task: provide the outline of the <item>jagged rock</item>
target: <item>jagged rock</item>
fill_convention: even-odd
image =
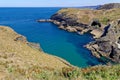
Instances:
[[[110,53],[112,49],[111,50],[111,45],[109,41],[97,41],[98,46],[99,48],[98,47],[99,51],[105,52],[103,53],[109,54]]]
[[[93,55],[97,57],[103,56],[113,61],[113,62],[120,63],[120,48],[119,50],[120,46],[119,48],[120,43],[119,45],[120,39],[120,34],[119,36],[120,32],[119,28],[120,26],[116,23],[118,23],[118,20],[115,21],[110,24],[112,25],[109,25],[109,27],[106,32],[106,35],[101,37],[97,39],[93,42],[89,43],[87,46],[87,48],[91,50]],[[97,55],[96,53],[97,51]]]
[[[115,62],[120,63],[120,49],[116,48],[117,47],[112,47],[112,52],[111,50],[110,58],[114,59]]]
[[[95,26],[98,27],[96,26],[101,27],[101,22],[100,24],[99,20],[93,20],[90,25],[93,26]]]

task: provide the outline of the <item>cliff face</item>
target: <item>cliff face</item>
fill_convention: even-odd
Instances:
[[[39,49],[38,48],[39,45],[36,45],[32,43],[29,43],[24,36],[18,34],[8,27],[2,26],[0,26],[0,80],[2,79],[6,80],[10,79],[11,80],[19,79],[20,80],[27,80],[27,78],[32,78],[32,80],[36,80],[37,79],[33,76],[33,74],[37,74],[36,75],[44,70],[52,71],[57,70],[62,70],[63,67],[70,68],[71,66],[65,61],[57,57],[50,55],[49,55],[45,53]],[[33,79],[34,77],[35,79]]]
[[[93,54],[99,58],[101,58],[101,56],[104,56],[113,61],[113,62],[120,63],[120,45],[119,41],[120,37],[120,25],[119,20],[115,20],[117,21],[110,22],[112,23],[106,27],[108,27],[108,30],[106,29],[107,30],[105,34],[101,37],[98,39],[97,39],[93,42],[91,42],[88,46],[87,44],[87,48],[89,48],[92,52]]]
[[[68,8],[62,9],[55,14],[51,17],[52,22],[58,25],[59,27],[60,28],[66,30],[70,32],[76,32],[80,34],[82,34],[86,32],[90,32],[94,36],[95,40],[94,42],[91,42],[89,46],[87,46],[92,52],[93,55],[99,58],[103,57],[103,56],[107,58],[108,59],[112,60],[114,62],[120,63],[120,52],[118,47],[120,47],[120,44],[116,43],[118,42],[120,38],[119,34],[120,34],[119,28],[120,20],[120,8],[116,7],[116,4],[111,10],[111,8],[106,10],[104,9],[99,10],[83,9]],[[109,5],[111,5],[110,3]],[[107,7],[109,8],[109,6]]]
[[[116,8],[120,8],[120,3],[109,3],[111,4],[107,4],[99,6],[97,9],[111,9]]]

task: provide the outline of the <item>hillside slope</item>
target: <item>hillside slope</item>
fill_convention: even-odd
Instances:
[[[58,70],[62,70],[63,67],[69,68],[70,66],[70,64],[63,60],[57,57],[50,55],[49,55],[38,49],[35,45],[36,44],[29,43],[24,36],[22,36],[18,34],[8,27],[6,27],[0,26],[0,80],[3,77],[7,77],[9,76],[10,78],[14,77],[15,75],[8,74],[12,72],[15,74],[20,73],[26,75],[31,74],[33,71],[33,74],[35,69],[36,71],[36,68],[41,68],[40,69],[39,71],[39,69],[38,69],[38,73],[40,70]],[[9,79],[11,80],[13,79]],[[2,75],[4,76],[1,76]]]

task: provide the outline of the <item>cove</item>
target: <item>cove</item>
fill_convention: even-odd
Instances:
[[[0,25],[4,25],[9,26],[14,29],[14,30],[20,34],[21,34],[27,37],[28,41],[38,43],[40,44],[43,51],[49,54],[51,54],[62,58],[74,65],[80,67],[86,67],[95,65],[100,64],[101,64],[97,58],[93,57],[90,51],[84,47],[83,46],[92,41],[93,41],[92,35],[91,35],[88,33],[87,33],[83,35],[79,35],[76,33],[70,33],[66,31],[58,29],[59,28],[55,25],[51,23],[39,23],[35,20],[42,19],[46,19],[50,18],[50,16],[57,12],[60,8],[0,8]]]

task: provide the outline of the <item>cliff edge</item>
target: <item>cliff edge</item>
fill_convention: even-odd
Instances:
[[[34,75],[38,75],[44,71],[54,71],[56,70],[61,71],[63,67],[67,68],[71,68],[72,67],[69,63],[62,59],[45,53],[39,49],[38,48],[38,43],[37,45],[32,43],[28,42],[25,37],[21,35],[16,33],[15,31],[8,27],[2,26],[0,26],[0,80],[16,80],[14,79],[21,80],[37,80],[36,76]]]

